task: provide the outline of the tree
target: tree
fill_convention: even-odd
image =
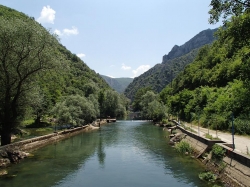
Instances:
[[[98,106],[96,110],[96,108],[92,102],[83,96],[77,95],[72,95],[68,96],[62,101],[56,104],[57,105],[53,108],[52,112],[57,118],[58,122],[60,125],[64,124],[81,125],[92,122],[94,120],[98,117],[99,113]],[[91,99],[94,100],[93,96]]]
[[[221,16],[222,16],[225,22],[227,17],[234,15],[234,16],[238,16],[244,12],[249,10],[250,6],[250,0],[212,0],[210,4],[211,8],[212,7],[209,12],[210,16],[209,21],[209,23],[213,24],[218,22]]]
[[[149,118],[150,116],[148,114],[148,109],[149,103],[150,103],[157,99],[157,95],[152,91],[147,91],[142,97],[140,105],[142,108],[142,114],[145,118]]]
[[[132,106],[133,104],[133,109],[134,111],[138,111],[142,110],[142,108],[140,104],[142,99],[142,97],[145,93],[146,94],[147,91],[152,90],[152,89],[148,87],[143,87],[145,88],[141,88],[138,90],[137,91],[135,95],[134,100]]]
[[[25,95],[33,86],[34,80],[46,70],[55,69],[59,63],[61,59],[55,45],[58,41],[53,35],[38,24],[29,18],[25,19],[11,18],[6,18],[3,16],[0,17],[0,85],[1,88],[0,93],[0,117],[1,139],[1,145],[5,145],[11,143],[11,132],[18,124],[18,116],[22,115],[20,108],[25,102]]]
[[[155,121],[159,121],[163,119],[167,116],[167,110],[163,103],[158,102],[160,101],[154,100],[148,104],[147,112],[147,116],[151,119],[153,119]]]
[[[116,111],[119,105],[119,96],[117,92],[116,91],[108,90],[105,93],[105,97],[103,98],[105,98],[103,102],[104,115],[105,117],[109,116],[112,117],[116,117],[117,112]]]

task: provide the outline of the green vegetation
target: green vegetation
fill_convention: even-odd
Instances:
[[[212,140],[221,140],[217,137],[214,137],[211,135],[207,133],[205,134],[205,138]]]
[[[133,78],[113,78],[103,75],[100,76],[109,84],[110,88],[111,87],[119,93],[123,93],[124,91],[127,87],[133,80]]]
[[[202,180],[210,182],[215,182],[216,178],[217,179],[216,175],[211,172],[206,172],[199,174],[199,178]]]
[[[200,124],[205,127],[209,126],[211,129],[230,130],[232,122],[232,112],[234,116],[235,128],[235,133],[242,134],[250,134],[249,127],[249,109],[250,105],[249,101],[250,69],[249,67],[250,63],[250,47],[249,49],[250,36],[248,31],[250,19],[250,15],[247,11],[236,17],[232,17],[230,21],[226,22],[224,27],[219,29],[216,33],[217,39],[212,45],[203,47],[199,52],[193,63],[187,65],[183,72],[180,73],[173,82],[172,87],[169,84],[160,94],[160,98],[169,108],[171,114],[179,115],[181,119],[188,122],[194,120],[191,114],[195,114],[198,119]]]
[[[175,143],[175,148],[178,152],[183,154],[188,153],[192,153],[193,149],[190,144],[184,141],[182,141],[180,142],[176,144]]]
[[[173,61],[181,58],[185,56],[176,57],[175,52],[179,50],[180,46],[175,46],[169,54],[164,56],[164,63],[157,65],[139,77],[135,78],[125,91],[125,95],[132,99],[133,111],[142,111],[144,117],[148,119],[153,119],[162,120],[174,116],[184,121],[198,123],[200,126],[212,129],[231,131],[232,127],[232,123],[234,123],[234,133],[241,134],[250,134],[250,104],[249,100],[250,88],[250,35],[249,30],[250,16],[249,7],[250,5],[248,1],[225,1],[211,0],[210,23],[218,21],[219,17],[223,14],[224,25],[215,32],[215,36],[216,40],[212,44],[206,45],[196,50],[194,57],[189,63],[183,63],[181,66],[178,62],[172,64]],[[154,94],[160,90],[160,84],[163,85],[169,84],[158,94]],[[169,68],[166,73],[158,71],[159,69],[163,70],[165,65]],[[160,109],[163,113],[154,114],[152,110]],[[154,81],[154,76],[161,77],[157,81]],[[163,84],[159,83],[162,81],[168,81]],[[176,70],[172,65],[180,68]],[[172,81],[170,81],[172,77],[176,78]],[[191,55],[189,52],[184,55]],[[231,18],[226,20],[229,16]]]
[[[24,14],[4,6],[0,5],[0,83],[0,123],[1,145],[9,144],[11,141],[11,134],[16,131],[20,125],[27,123],[31,127],[46,127],[52,124],[48,119],[59,122],[60,124],[65,123],[75,125],[81,125],[97,118],[110,116],[112,117],[125,116],[128,105],[128,100],[123,96],[112,90],[103,79],[86,65],[83,61],[60,44],[56,36],[44,28],[32,18],[29,17]],[[34,118],[34,123],[26,122]],[[55,117],[59,118],[54,120]]]
[[[216,29],[212,30],[208,29],[201,32],[194,37],[183,45],[181,46],[174,46],[172,50],[168,54],[163,57],[163,61],[161,64],[157,64],[152,68],[138,77],[136,77],[133,81],[126,89],[124,93],[127,97],[133,100],[138,90],[146,87],[150,87],[155,93],[159,93],[163,89],[169,84],[170,84],[175,77],[184,69],[186,65],[192,62],[196,56],[200,47],[206,44],[211,44],[214,39],[213,34]]]
[[[225,154],[225,150],[220,146],[216,144],[212,147],[212,158],[218,161],[221,161],[223,158]]]

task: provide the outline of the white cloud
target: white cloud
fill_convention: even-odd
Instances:
[[[63,34],[68,35],[75,35],[79,34],[78,29],[76,27],[72,27],[72,29],[63,29]]]
[[[150,69],[150,65],[142,65],[137,68],[138,69],[132,70],[134,77],[136,77],[140,75]]]
[[[54,33],[59,36],[62,36],[63,35],[61,31],[56,29],[55,29]]]
[[[86,56],[86,55],[82,53],[80,53],[76,55],[80,58],[82,58]]]
[[[51,8],[50,8],[49,4],[47,7],[44,6],[40,14],[40,17],[36,20],[40,23],[49,23],[54,24],[55,17],[56,11]]]
[[[128,66],[126,66],[123,62],[121,69],[126,70],[130,70],[132,68]]]
[[[110,75],[106,75],[111,78],[116,78]]]
[[[68,28],[64,29],[62,30],[64,31],[57,30],[59,29],[55,29],[54,33],[58,35],[58,36],[62,36],[67,35],[67,36],[74,35],[78,35],[79,33],[77,28],[73,26],[72,25],[72,29],[66,29]]]
[[[82,58],[86,56],[85,54],[81,53],[75,55],[78,56],[80,58]]]

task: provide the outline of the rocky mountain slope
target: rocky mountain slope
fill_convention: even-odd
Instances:
[[[163,56],[162,64],[157,64],[146,72],[139,76],[135,78],[131,84],[126,88],[124,93],[128,98],[133,99],[134,96],[138,89],[145,87],[151,87],[154,91],[158,93],[175,78],[178,74],[180,72],[184,69],[186,65],[192,62],[195,58],[197,54],[199,48],[207,44],[211,44],[215,40],[214,33],[217,29],[209,29],[202,31],[195,36],[184,44],[180,46],[175,45],[172,49],[168,54]]]

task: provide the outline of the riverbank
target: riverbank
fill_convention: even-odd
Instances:
[[[15,163],[31,155],[27,152],[31,152],[39,148],[56,142],[70,137],[80,133],[83,132],[99,129],[101,125],[108,123],[106,119],[105,119],[101,121],[96,121],[91,124],[86,125],[74,128],[64,130],[56,132],[46,135],[33,138],[17,142],[12,143],[8,145],[2,146],[0,146],[0,168],[4,168],[12,163]],[[0,175],[4,175],[7,173],[0,170]]]
[[[211,140],[201,136],[200,135],[185,129],[176,122],[173,122],[177,124],[176,129],[178,129],[179,135],[183,134],[181,141],[185,141],[193,147],[195,151],[195,157],[201,161],[207,168],[209,170],[216,174],[226,186],[245,186],[250,187],[250,156],[243,154],[238,151],[232,149],[232,144],[221,140]],[[214,144],[221,146],[225,150],[225,154],[221,162],[213,161],[211,151]]]

